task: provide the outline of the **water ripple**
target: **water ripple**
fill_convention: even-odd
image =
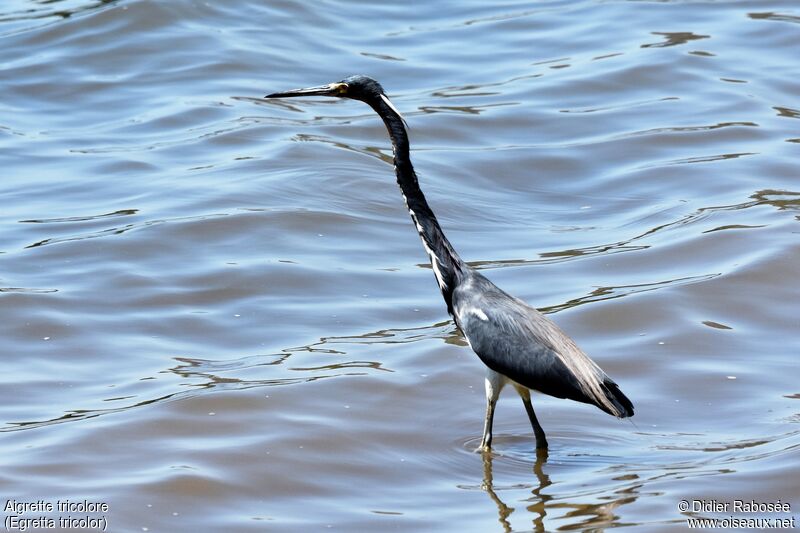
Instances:
[[[796,366],[800,194],[798,190],[797,9],[788,2],[569,0],[419,3],[197,2],[190,0],[11,0],[0,5],[3,93],[0,109],[0,336],[3,340],[0,398],[2,485],[18,502],[86,497],[109,502],[111,530],[252,530],[268,524],[277,530],[528,531],[611,529],[672,530],[687,525],[674,504],[683,498],[780,499],[796,493],[799,442]],[[494,453],[475,453],[484,420],[483,368],[449,317],[393,179],[391,146],[379,117],[359,102],[324,98],[264,100],[266,92],[333,81],[358,72],[377,78],[411,125],[412,155],[430,202],[459,252],[510,292],[540,303],[613,376],[638,407],[634,425],[605,416],[593,407],[536,394],[534,405],[553,445],[547,457],[534,452],[529,422],[512,390],[499,400]]]

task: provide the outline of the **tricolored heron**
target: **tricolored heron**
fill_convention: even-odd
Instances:
[[[485,381],[487,404],[481,450],[488,450],[491,446],[493,416],[497,400],[504,385],[511,384],[521,397],[535,434],[537,449],[546,449],[548,445],[544,432],[536,417],[530,398],[530,389],[553,396],[592,404],[609,414],[621,418],[633,416],[633,405],[614,382],[553,322],[525,302],[506,293],[462,260],[446,237],[420,188],[410,157],[409,140],[402,116],[391,102],[380,84],[369,77],[358,75],[330,84],[269,94],[265,98],[278,98],[308,96],[330,96],[359,100],[367,104],[383,119],[392,142],[396,177],[407,207],[425,248],[448,311],[474,351],[488,368]]]

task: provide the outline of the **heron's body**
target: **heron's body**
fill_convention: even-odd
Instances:
[[[481,448],[488,449],[491,444],[494,408],[501,390],[506,383],[513,385],[522,398],[536,436],[537,448],[547,448],[547,441],[530,402],[530,389],[560,398],[566,398],[595,405],[605,412],[621,418],[633,415],[633,405],[612,380],[554,323],[523,301],[504,292],[462,260],[447,239],[420,188],[410,158],[408,137],[402,118],[377,82],[364,76],[353,76],[342,81],[324,86],[272,94],[267,97],[284,97],[318,95],[345,97],[365,101],[382,117],[392,140],[397,181],[411,216],[431,261],[432,268],[449,312],[474,351],[488,368],[486,381],[487,411]]]

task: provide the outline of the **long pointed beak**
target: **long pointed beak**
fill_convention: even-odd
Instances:
[[[332,83],[325,85],[273,93],[266,95],[265,98],[278,98],[289,97],[312,96],[341,96],[341,86],[344,84],[336,83]]]

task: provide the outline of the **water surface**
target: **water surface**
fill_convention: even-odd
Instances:
[[[410,7],[406,4],[67,0],[13,0],[0,7],[0,163],[0,333],[4,371],[0,388],[0,486],[5,499],[106,501],[109,531],[400,531],[685,530],[687,516],[730,516],[725,513],[680,513],[682,499],[787,501],[800,510],[800,412],[797,361],[799,351],[800,87],[797,63],[800,11],[793,1],[636,1],[450,2]],[[464,258],[505,289],[548,313],[618,382],[637,407],[633,422],[616,420],[589,406],[537,395],[533,401],[551,444],[549,457],[537,459],[523,405],[507,390],[497,409],[493,455],[475,453],[484,420],[483,367],[448,318],[425,256],[393,180],[390,145],[381,122],[363,103],[325,99],[263,101],[267,92],[334,81],[359,72],[379,79],[410,124],[413,156],[423,187],[451,240]]]

